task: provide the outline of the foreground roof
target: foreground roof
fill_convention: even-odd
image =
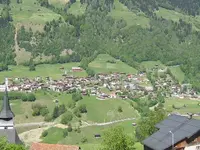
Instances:
[[[54,144],[39,143],[33,143],[31,146],[30,150],[79,150],[80,149],[79,146],[69,145]]]
[[[200,131],[200,120],[193,119],[189,119],[189,118],[177,115],[170,115],[168,118],[162,121],[155,126],[158,128],[159,128],[159,130],[143,141],[143,144],[155,150],[163,150],[168,148],[171,147],[172,143],[172,134],[168,131],[171,131],[174,135],[174,142],[175,144],[187,138],[187,139],[191,137],[196,133]]]

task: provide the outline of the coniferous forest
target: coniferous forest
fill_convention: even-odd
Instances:
[[[162,17],[158,17],[155,13],[161,7],[177,11],[181,13],[193,16],[198,15],[200,10],[200,0],[140,0],[119,0],[131,11],[135,11],[142,12],[150,19],[149,28],[144,28],[138,25],[128,26],[124,19],[114,20],[108,13],[114,9],[113,0],[81,0],[81,3],[87,5],[85,13],[81,15],[76,16],[68,12],[69,6],[76,1],[71,0],[65,7],[64,9],[55,7],[47,2],[49,0],[38,0],[41,6],[49,9],[61,15],[60,19],[46,22],[43,32],[33,32],[31,28],[27,30],[22,26],[18,33],[18,43],[20,47],[31,53],[33,58],[43,54],[47,56],[53,56],[52,59],[43,63],[56,63],[77,62],[81,62],[81,66],[89,72],[88,65],[99,53],[106,53],[116,58],[121,60],[129,65],[139,69],[139,62],[150,60],[159,60],[164,64],[170,66],[179,64],[186,75],[184,82],[188,82],[192,83],[194,88],[200,91],[200,83],[196,82],[200,80],[200,55],[199,51],[200,45],[200,31],[194,29],[191,24],[180,19],[178,22],[163,19]],[[15,28],[12,22],[12,16],[10,13],[9,0],[0,0],[0,4],[5,4],[5,7],[1,10],[0,27],[0,54],[0,70],[6,70],[8,65],[15,64],[14,41]],[[71,49],[74,53],[69,56],[61,56],[60,54],[65,49]]]

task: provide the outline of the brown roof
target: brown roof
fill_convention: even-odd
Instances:
[[[39,143],[32,143],[30,150],[79,150],[79,146],[67,145],[53,144]]]

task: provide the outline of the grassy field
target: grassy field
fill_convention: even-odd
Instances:
[[[171,98],[164,100],[166,101],[164,105],[167,111],[173,112],[177,112],[185,114],[188,113],[198,113],[200,109],[200,106],[198,104],[199,102],[197,101],[186,99]],[[184,108],[179,109],[179,110],[172,108],[172,104],[173,105],[176,107],[183,107],[185,103],[186,107]]]
[[[94,61],[89,64],[89,67],[92,69],[97,73],[105,73],[116,72],[133,73],[137,73],[137,70],[118,60],[117,60],[109,55],[105,54],[100,54]],[[110,63],[106,62],[109,60],[113,60],[117,63]]]
[[[102,126],[97,126],[81,128],[81,133],[77,133],[74,131],[71,132],[66,138],[62,138],[63,133],[63,129],[59,129],[53,128],[49,129],[49,135],[48,133],[47,137],[43,138],[43,142],[52,143],[56,143],[78,145],[84,150],[96,150],[100,148],[101,138],[99,139],[94,138],[95,133],[96,134],[99,134],[103,136],[103,132],[107,130],[109,127],[120,126],[124,127],[125,132],[129,135],[133,137],[134,140],[134,135],[135,127],[132,126],[132,121],[125,121],[125,122],[113,124],[114,125]],[[138,143],[136,143],[136,146],[137,150],[142,150],[142,145]],[[82,143],[81,141],[84,138],[88,139],[86,143]],[[53,137],[51,136],[54,135]]]
[[[70,13],[74,15],[80,15],[84,14],[84,13],[86,9],[86,4],[81,5],[83,4],[80,3],[80,0],[76,0],[76,2],[72,4],[69,10],[67,11]]]
[[[146,68],[147,69],[151,69],[155,67],[157,64],[159,69],[163,69],[167,66],[163,65],[160,61],[145,61],[140,64],[140,65]]]
[[[68,0],[48,0],[50,4],[56,6],[54,7],[62,8],[70,1]]]
[[[98,100],[94,97],[83,97],[85,98],[78,103],[81,104],[85,104],[88,110],[87,115],[83,116],[83,119],[87,121],[96,122],[108,122],[114,120],[129,118],[138,117],[138,115],[134,108],[130,106],[130,104],[126,101],[114,99],[106,100]],[[120,105],[124,111],[122,113],[118,113],[117,109]]]
[[[50,21],[54,19],[58,20],[57,19],[61,16],[60,15],[55,13],[52,11],[46,8],[42,7],[38,4],[36,0],[23,0],[21,4],[17,4],[16,0],[11,0],[11,5],[10,3],[11,10],[11,14],[13,18],[13,23],[16,24],[22,24],[26,27],[33,27],[34,30],[40,30],[42,29],[45,22]],[[1,5],[0,7],[2,7]]]
[[[183,71],[181,70],[180,66],[171,66],[173,67],[169,67],[169,68],[174,76],[175,76],[175,78],[179,80],[180,84],[181,83],[184,81],[185,75]]]
[[[83,77],[87,76],[86,72],[85,71],[79,72],[70,72],[71,68],[79,66],[79,63],[67,63],[65,64],[45,64],[37,65],[36,67],[36,71],[29,71],[29,67],[21,66],[10,66],[8,67],[12,70],[10,71],[8,71],[0,72],[0,82],[4,81],[4,78],[7,77],[11,78],[22,77],[34,78],[38,76],[42,77],[44,78],[48,76],[52,78],[53,79],[57,79],[61,78],[65,71],[64,70],[60,70],[60,67],[64,67],[68,74],[72,74],[76,76],[83,76]]]
[[[181,19],[189,23],[192,23],[193,24],[193,28],[196,30],[200,30],[200,16],[197,16],[195,17],[184,14],[171,10],[170,10],[163,8],[159,8],[159,11],[156,11],[157,16],[162,17],[166,19],[176,21],[176,22],[180,20],[178,19]]]
[[[146,17],[142,14],[138,15],[133,12],[132,12],[125,6],[121,3],[120,4],[119,0],[114,0],[114,8],[109,15],[110,15],[114,18],[118,20],[122,18],[126,21],[128,26],[137,25],[141,25],[143,27],[149,27],[149,18]]]

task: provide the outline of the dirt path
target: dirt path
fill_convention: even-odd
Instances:
[[[34,122],[32,123],[28,123],[20,124],[16,124],[15,127],[22,127],[35,126],[48,126],[55,125],[55,123],[53,122]]]
[[[26,144],[24,145],[29,145],[34,142],[39,142],[41,141],[40,137],[43,131],[48,129],[50,127],[44,127],[42,128],[35,129],[28,131],[24,132],[20,134],[19,135],[20,139]]]

